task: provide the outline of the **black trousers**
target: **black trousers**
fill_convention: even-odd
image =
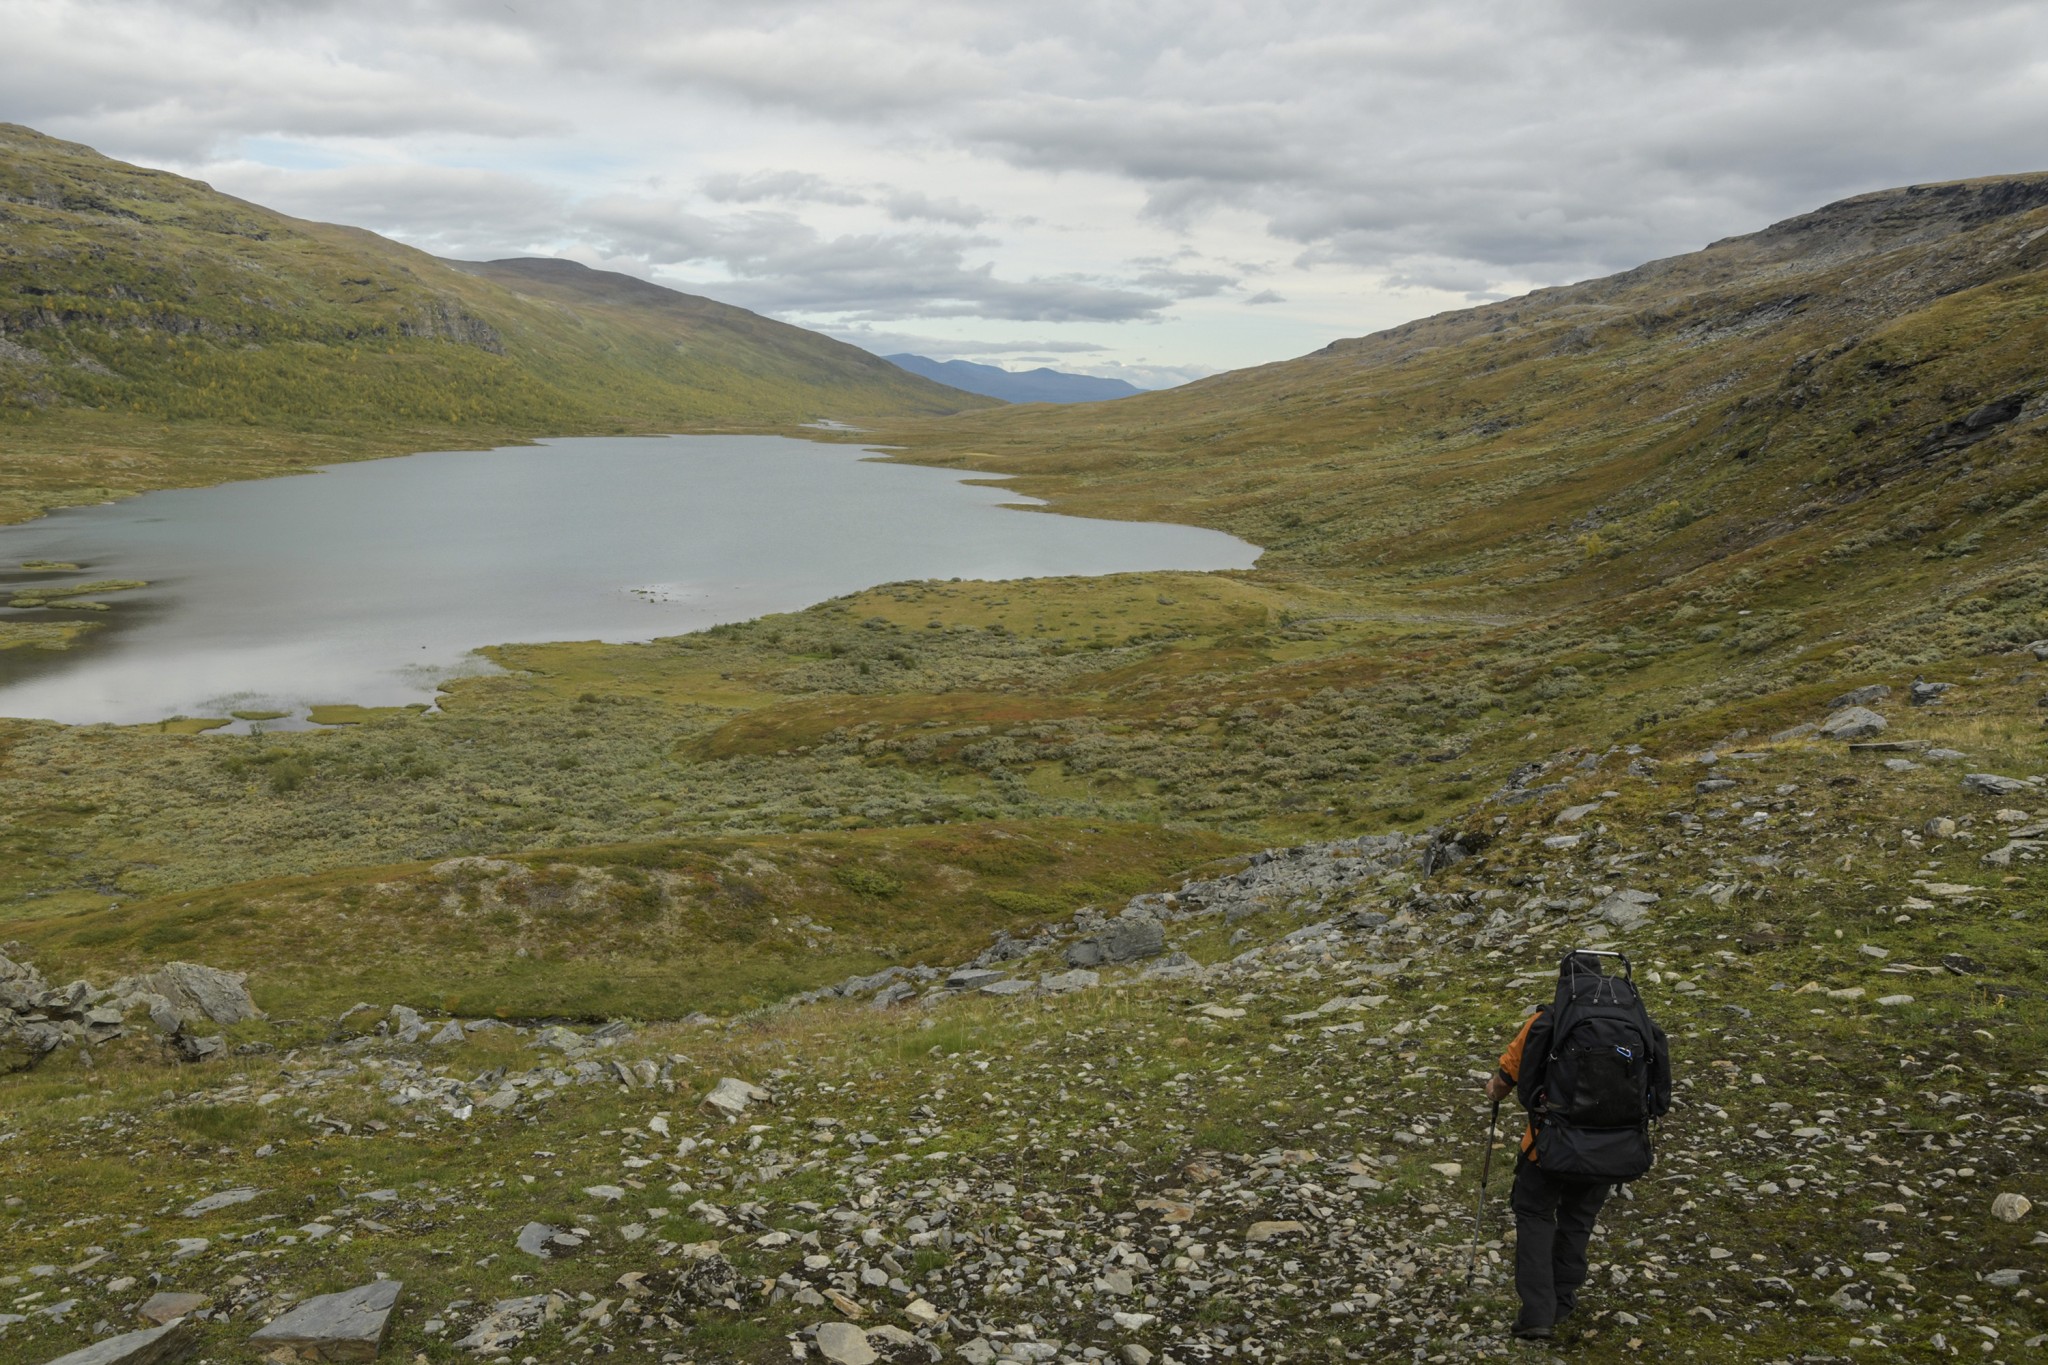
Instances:
[[[1511,1197],[1517,1232],[1516,1287],[1522,1306],[1515,1325],[1517,1330],[1553,1326],[1574,1310],[1578,1291],[1588,1276],[1587,1248],[1595,1220],[1610,1191],[1610,1185],[1548,1175],[1525,1154],[1519,1157]]]

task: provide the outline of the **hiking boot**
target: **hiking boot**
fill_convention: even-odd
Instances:
[[[1532,1347],[1546,1347],[1553,1343],[1555,1333],[1550,1326],[1516,1326],[1513,1331],[1514,1338],[1518,1343]]]

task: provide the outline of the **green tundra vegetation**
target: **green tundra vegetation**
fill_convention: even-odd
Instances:
[[[1296,359],[1109,404],[986,409],[791,328],[555,264],[454,267],[351,230],[300,223],[13,128],[0,133],[0,511],[10,517],[117,494],[411,449],[623,429],[778,430],[836,417],[916,462],[1004,473],[1059,512],[1213,525],[1267,547],[1251,572],[883,585],[801,611],[645,645],[507,645],[430,711],[335,709],[321,731],[210,735],[228,716],[125,727],[0,722],[0,931],[53,979],[109,977],[171,957],[242,969],[273,1018],[231,1030],[248,1055],[175,1073],[140,1039],[0,1081],[12,1112],[52,1116],[0,1148],[0,1175],[46,1187],[20,1223],[23,1253],[62,1266],[119,1237],[74,1221],[246,1183],[278,1206],[323,1182],[426,1190],[409,1217],[204,1273],[309,1293],[319,1256],[403,1276],[422,1304],[527,1294],[537,1265],[493,1260],[527,1218],[592,1226],[603,1254],[543,1269],[547,1287],[609,1303],[638,1252],[583,1192],[725,1074],[774,1079],[789,1105],[752,1133],[765,1173],[718,1131],[649,1172],[833,1245],[844,1181],[814,1163],[766,1161],[816,1119],[944,1146],[983,1164],[960,1222],[1017,1247],[1108,1244],[1140,1198],[1203,1199],[1197,1159],[1282,1177],[1304,1150],[1332,1164],[1284,1215],[1234,1193],[1244,1217],[1358,1217],[1408,1269],[1358,1318],[1317,1315],[1367,1271],[1313,1262],[1273,1301],[1201,1291],[1187,1321],[1291,1359],[1478,1357],[1500,1349],[1501,1280],[1452,1302],[1469,1194],[1441,1165],[1476,1157],[1470,1088],[1590,902],[1618,885],[1654,885],[1665,901],[1629,948],[1660,972],[1658,998],[1696,1080],[1679,1167],[1614,1214],[1638,1250],[1576,1349],[1587,1360],[1633,1359],[1649,1342],[1705,1360],[1783,1360],[1820,1351],[2019,1360],[2048,1327],[2030,1281],[2003,1282],[2035,1233],[1988,1216],[1993,1193],[2042,1186],[2043,1012],[2039,787],[1973,795],[1961,774],[2040,775],[2048,606],[2048,175],[1888,190],[1609,278],[1423,320]],[[1403,944],[1192,985],[1111,976],[1100,993],[900,1010],[767,1004],[886,964],[956,965],[985,945],[1285,843],[1426,830],[1477,833],[1481,854],[1424,884],[1412,874],[1230,924],[1198,922],[1174,947],[1213,967],[1345,909],[1411,910]],[[650,1020],[634,1054],[673,1065],[673,1092],[561,1101],[437,1128],[369,1082],[302,1106],[256,1102],[284,1074],[269,1049],[322,1048],[355,1000],[463,1016]],[[571,1312],[528,1345],[543,1358],[789,1359],[787,1336],[821,1314],[756,1302],[699,1314],[685,1339]],[[1138,1340],[1046,1282],[985,1301],[1065,1342]],[[635,1212],[667,1244],[719,1238],[749,1275],[790,1267],[700,1210],[693,1192]],[[1887,685],[1893,750],[1852,752],[1803,730],[1857,686]],[[1300,1022],[1343,988],[1390,995],[1371,1044]],[[419,1064],[455,1076],[534,1064],[524,1044],[487,1034]],[[1204,1286],[1183,1235],[1124,1237]],[[95,1159],[109,1132],[188,1174]],[[1826,1213],[1753,1195],[1762,1182],[1830,1190]],[[902,1273],[937,1296],[960,1259],[920,1254]],[[1704,752],[1727,755],[1737,798],[1695,791]],[[467,1359],[413,1317],[404,1351]],[[11,1337],[59,1347],[79,1331],[35,1320]],[[458,1229],[433,1201],[458,1188],[478,1223]],[[208,1348],[237,1361],[242,1335],[220,1326]],[[1908,710],[1914,680],[1950,689]]]

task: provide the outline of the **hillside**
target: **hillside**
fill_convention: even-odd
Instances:
[[[1068,373],[1042,366],[1021,372],[962,360],[937,361],[923,356],[905,353],[886,356],[887,360],[911,372],[958,389],[1015,403],[1084,403],[1126,397],[1143,391],[1123,380]]]
[[[2013,511],[2038,493],[2048,376],[2040,360],[2048,298],[2048,174],[1903,189],[1859,197],[1705,249],[1603,279],[1417,321],[1287,362],[1222,375],[1099,409],[987,414],[901,434],[917,455],[1044,477],[1023,486],[1077,512],[1201,520],[1269,546],[1269,563],[1320,571],[1388,573],[1433,590],[1550,603],[1649,589],[1742,557],[1750,568],[1827,550],[1888,566],[1977,535],[1954,566],[1966,575],[2007,552],[2033,549],[2032,518]]]
[[[1476,1086],[1567,946],[1597,941],[1629,952],[1676,1047],[1679,1095],[1654,1172],[1602,1215],[1593,1285],[1561,1351],[1582,1361],[2031,1360],[2048,1341],[2038,1270],[2048,1203],[2044,687],[2048,687],[2048,176],[2020,176],[1870,194],[1623,275],[1424,320],[1294,360],[1108,404],[907,420],[876,433],[915,460],[1005,471],[1064,510],[1214,524],[1271,547],[1253,572],[885,585],[793,613],[643,645],[508,645],[429,714],[363,712],[333,731],[202,737],[206,717],[146,728],[0,722],[0,1066],[0,1175],[8,1200],[0,1352],[34,1362],[130,1327],[155,1289],[201,1295],[205,1313],[176,1327],[213,1361],[258,1360],[250,1334],[309,1295],[402,1280],[383,1360],[1172,1362],[1502,1358],[1509,1353],[1504,1121],[1485,1212],[1473,1223],[1487,1115]],[[241,972],[266,1018],[154,1017],[135,983],[173,958]],[[518,261],[470,268],[543,308],[566,280],[637,309],[638,283]]]
[[[127,165],[12,124],[0,128],[0,422],[11,457],[0,483],[0,516],[10,520],[119,491],[213,481],[323,460],[563,434],[688,429],[782,430],[823,417],[854,422],[957,411],[981,401],[913,377],[860,349],[726,305],[561,261],[447,262],[356,229],[296,220],[170,174]]]

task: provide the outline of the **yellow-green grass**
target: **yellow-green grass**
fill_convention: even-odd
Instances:
[[[361,1000],[499,1017],[674,1018],[700,1011],[725,1015],[895,963],[951,964],[975,955],[1002,929],[1026,934],[1087,904],[1115,904],[1187,867],[1242,850],[1249,844],[1204,831],[1046,821],[601,847],[522,855],[512,862],[378,868],[225,887],[64,916],[13,919],[6,927],[51,974],[106,979],[174,957],[250,972],[260,1004],[294,1018],[330,1016]]]

